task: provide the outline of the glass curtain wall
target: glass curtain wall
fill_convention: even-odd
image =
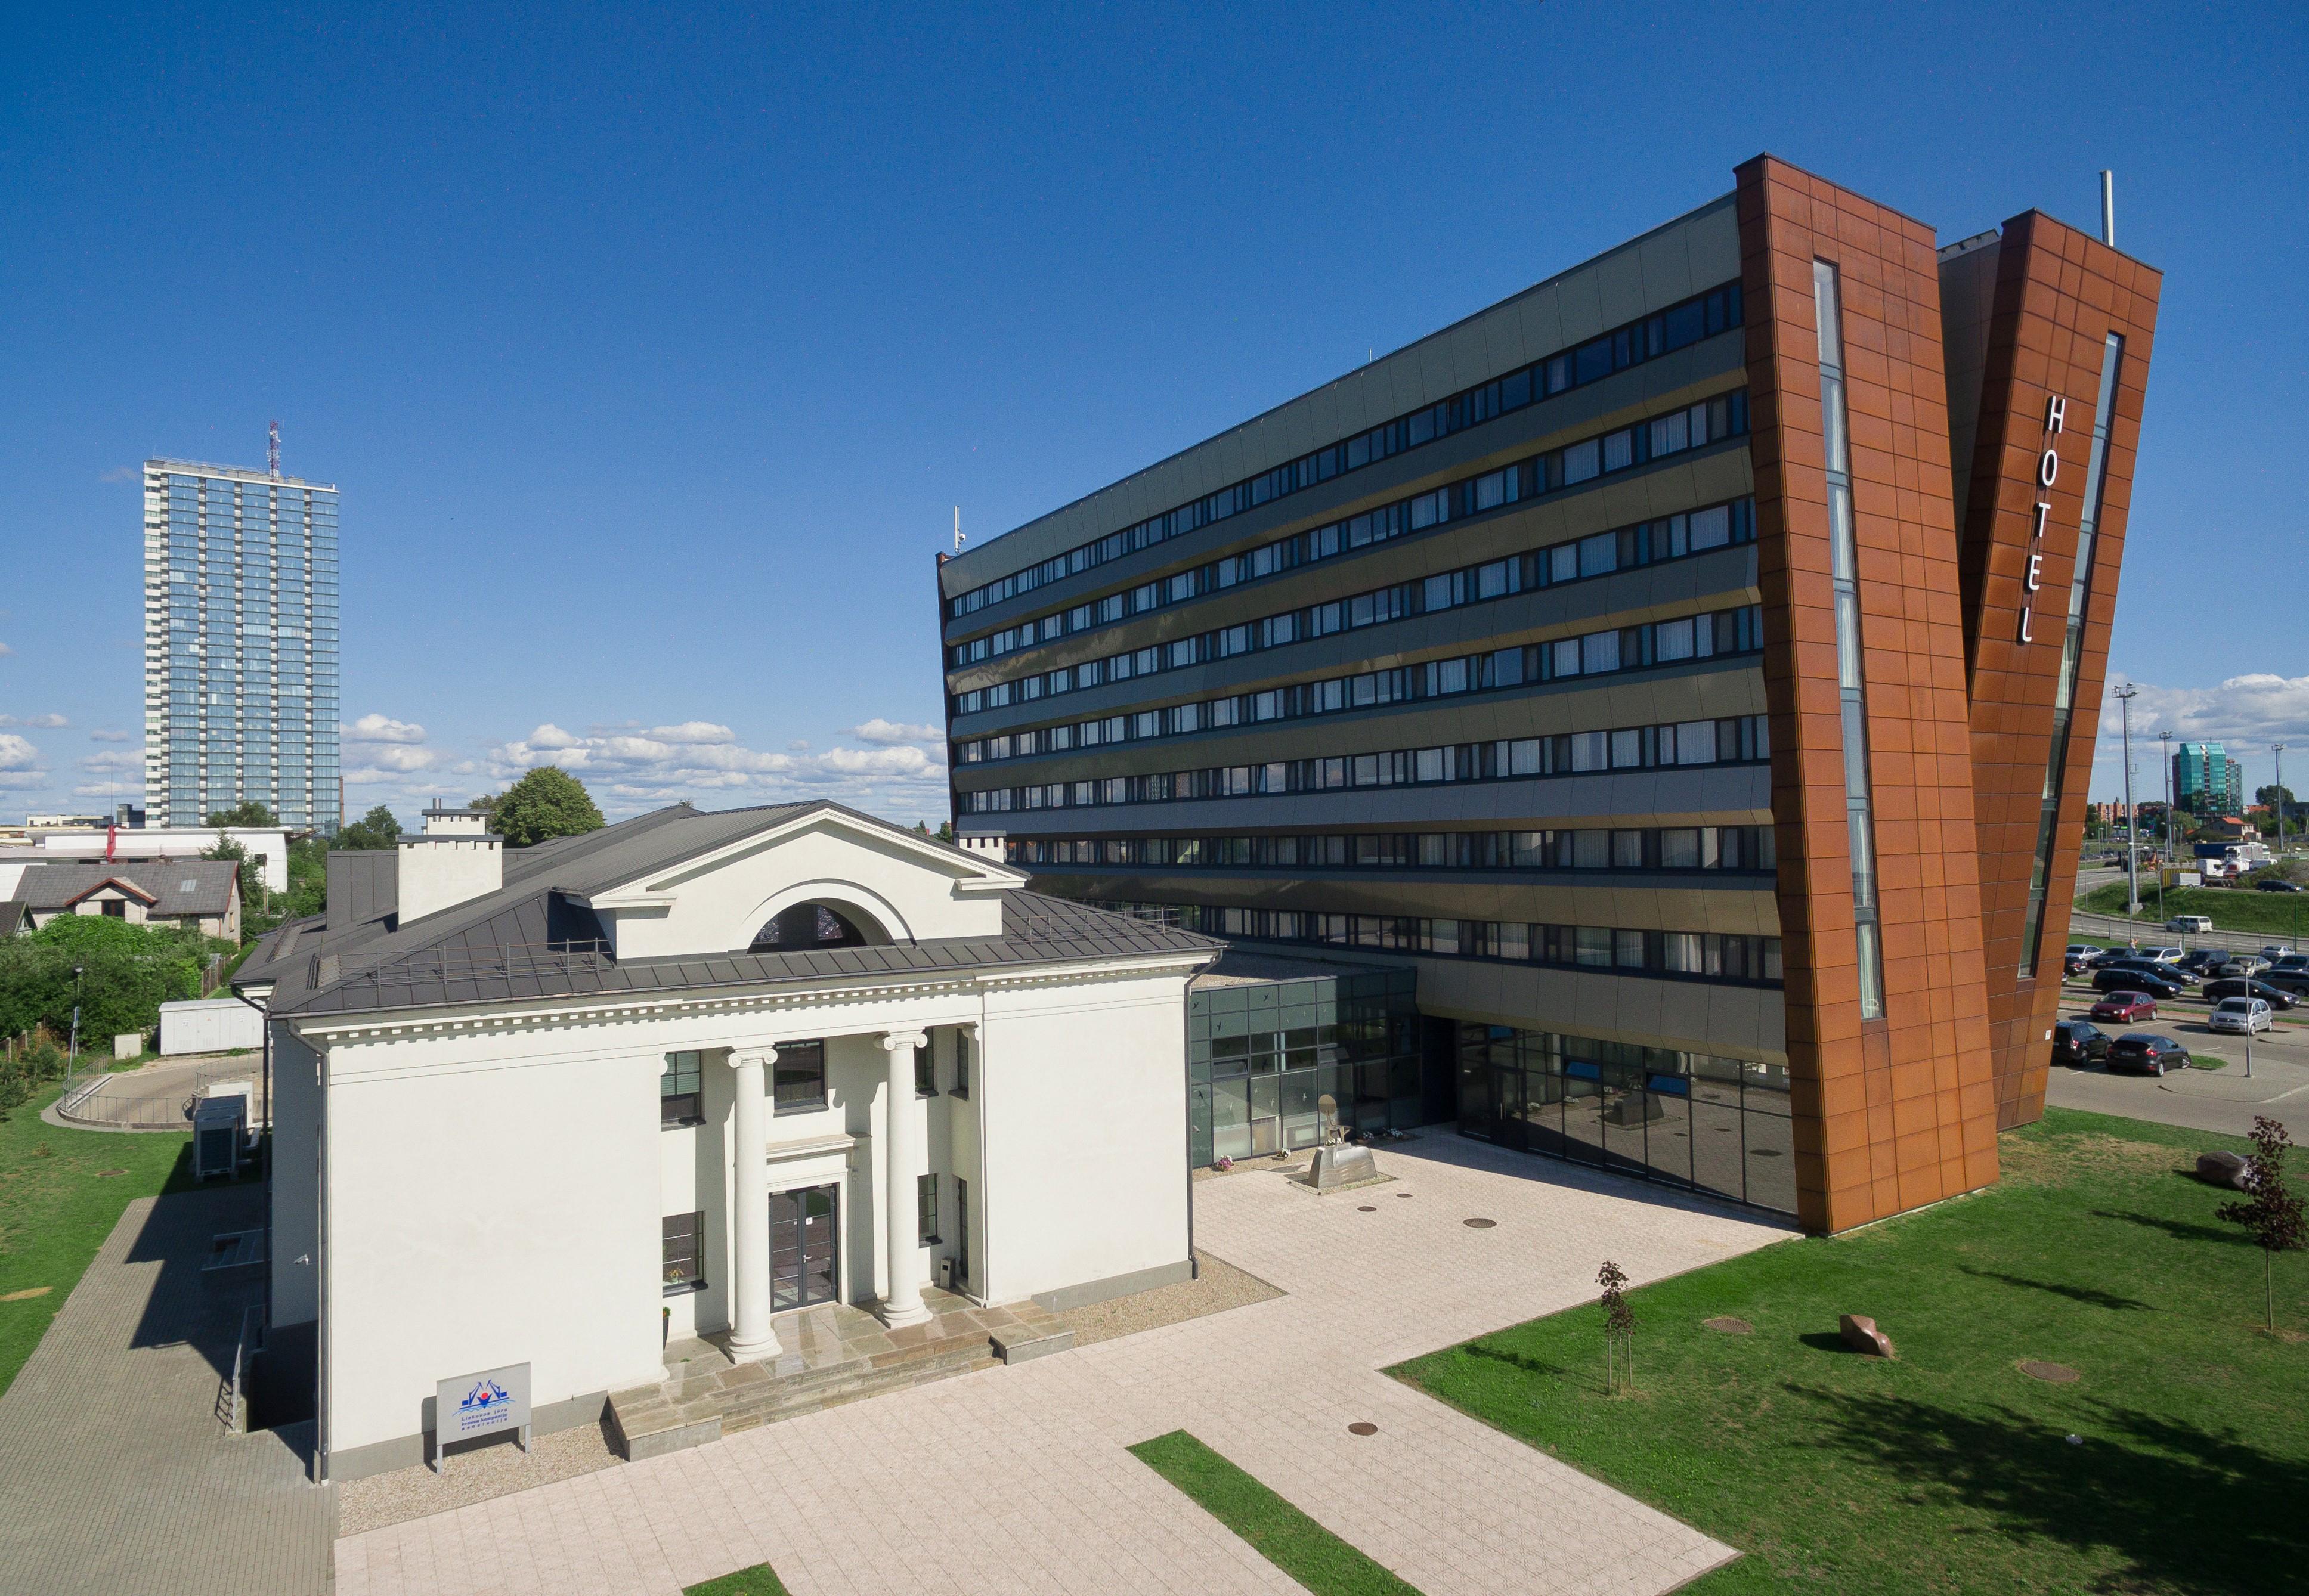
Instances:
[[[1836,267],[1817,259],[1813,265],[1824,450],[1832,548],[1832,582],[1861,1017],[1883,1018],[1884,997],[1869,771],[1866,698],[1857,581],[1854,502],[1849,463],[1848,418],[1841,352],[1838,279]]]
[[[1339,1124],[1363,1134],[1415,1127],[1425,1121],[1420,1021],[1414,1004],[1415,976],[1412,971],[1376,971],[1327,977],[1222,985],[1189,995],[1190,1162],[1198,1169],[1222,1157],[1240,1159],[1316,1146],[1325,1132],[1320,1099],[1331,1097]]]
[[[1715,1195],[1777,1212],[1794,1212],[1796,1197],[1786,1066],[1500,1026],[1465,1023],[1458,1026],[1459,1128],[1466,1134],[1508,1146]]]

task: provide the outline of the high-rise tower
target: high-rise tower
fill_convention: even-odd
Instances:
[[[286,824],[333,833],[341,821],[338,731],[337,489],[263,470],[155,459],[144,467],[146,805],[155,824],[200,824],[208,814],[252,798],[263,803]]]

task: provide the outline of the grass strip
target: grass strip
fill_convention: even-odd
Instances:
[[[1327,1530],[1241,1469],[1184,1430],[1177,1430],[1130,1446],[1132,1453],[1315,1596],[1419,1596],[1417,1590]]]
[[[61,1084],[12,1110],[0,1124],[0,1393],[12,1383],[130,1202],[188,1180],[188,1134],[94,1131],[56,1126],[39,1118],[40,1110],[61,1093]]]
[[[763,1563],[684,1588],[684,1596],[789,1596],[788,1592],[769,1564]]]
[[[2297,1583],[2309,1543],[2299,1505],[2309,1498],[2309,1255],[2276,1260],[2278,1336],[2261,1332],[2261,1257],[2239,1229],[2213,1216],[2228,1195],[2192,1178],[2194,1153],[2247,1143],[2200,1131],[2053,1108],[2040,1123],[2000,1135],[1997,1186],[1839,1237],[1780,1244],[1630,1292],[1637,1317],[1635,1395],[1605,1395],[1600,1308],[1583,1306],[1416,1359],[1391,1373],[1748,1554],[1691,1587],[1708,1596],[1761,1592],[1902,1596],[1979,1591],[2123,1592],[2129,1596],[2275,1590]],[[1871,1315],[1898,1346],[1897,1362],[1855,1355],[1837,1334],[1843,1313]],[[2027,1363],[2065,1365],[2080,1377],[2060,1384],[2032,1376]],[[1747,1321],[1747,1335],[1705,1329],[1717,1316]]]

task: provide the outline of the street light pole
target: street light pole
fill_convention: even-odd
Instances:
[[[2274,742],[2272,746],[2276,765],[2276,803],[2278,825],[2279,859],[2281,866],[2285,849],[2285,822],[2286,791],[2282,780],[2282,754],[2287,745],[2282,742]]]
[[[2137,686],[2129,682],[2114,693],[2121,704],[2125,806],[2127,821],[2128,920],[2136,918],[2140,905],[2138,896],[2137,876],[2138,855],[2137,813],[2132,796],[2132,770],[2130,749],[2129,703],[2138,692]]]
[[[2174,795],[2170,746],[2171,730],[2165,729],[2158,731],[2168,791],[2165,819],[2165,840],[2164,858],[2158,868],[2158,917],[2161,921],[2166,919],[2163,882],[2165,874],[2177,864],[2174,836],[2173,804]]]

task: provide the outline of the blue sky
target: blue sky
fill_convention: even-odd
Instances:
[[[2303,310],[2305,13],[2291,8],[1781,5],[1649,11],[1558,1],[1526,6],[743,10],[666,7],[27,8],[0,57],[0,814],[133,797],[142,767],[138,463],[151,453],[261,464],[267,418],[282,420],[285,470],[342,487],[343,703],[350,808],[465,798],[548,757],[577,765],[613,815],[682,796],[713,806],[823,792],[907,820],[944,814],[932,565],[959,503],[966,531],[990,537],[1728,190],[1734,163],[1767,148],[1963,237],[2031,205],[2094,226],[2098,168],[2117,170],[2120,244],[2168,273],[2110,673],[2142,684],[2133,723],[2241,742],[2253,781],[2268,780],[2267,741],[2291,734],[2309,782],[2309,657],[2290,413],[2309,356]],[[2110,732],[2094,796],[2115,789]]]

